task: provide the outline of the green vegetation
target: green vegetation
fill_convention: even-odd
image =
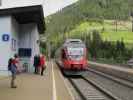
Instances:
[[[64,34],[62,33],[67,32],[74,28],[75,28],[75,26],[80,24],[80,23],[88,21],[90,22],[97,21],[103,23],[103,21],[107,19],[110,20],[126,20],[130,19],[130,14],[132,11],[133,4],[132,0],[79,0],[78,2],[74,4],[63,9],[57,13],[53,15],[46,18],[46,22],[47,28],[46,33],[53,34],[58,34],[56,33]]]
[[[125,42],[124,44],[123,40],[119,41],[117,40],[116,42],[106,41],[108,40],[104,41],[103,41],[101,37],[99,32],[95,30],[94,31],[93,29],[92,34],[87,35],[86,45],[89,51],[89,58],[93,58],[94,60],[99,59],[105,61],[107,60],[105,59],[107,59],[116,63],[126,63],[124,62],[128,60],[132,57],[133,53],[133,49],[128,49],[130,48],[125,47]]]
[[[100,23],[96,22],[84,22],[79,25],[74,29],[67,33],[66,34],[71,36],[72,35],[82,35],[86,36],[86,34],[87,34],[94,30],[97,30],[102,33],[100,34],[103,40],[106,40],[114,42],[118,40],[122,40],[125,42],[123,43],[130,44],[130,43],[133,44],[133,32],[131,32],[131,22],[121,22],[122,24],[117,25],[117,30],[116,32],[116,27],[113,23],[115,22],[113,21],[109,20],[111,21],[106,21],[105,20],[104,25]]]
[[[47,29],[46,30],[46,34],[50,34],[50,35],[47,42],[50,42],[52,49],[52,56],[54,56],[54,52],[56,51],[58,47],[60,47],[63,42],[66,38],[80,38],[87,44],[87,48],[91,51],[90,52],[89,58],[109,59],[113,61],[120,62],[126,61],[126,60],[130,59],[133,54],[133,36],[131,19],[131,15],[133,11],[133,4],[132,0],[79,0],[78,2],[65,8],[53,15],[47,17],[46,20],[46,25]],[[94,30],[95,31],[100,35],[98,37],[98,35],[94,36],[97,41],[97,36],[100,40],[101,45],[96,43],[98,42],[94,42],[95,39],[92,38],[94,34]],[[122,43],[123,47],[120,47]],[[98,45],[100,49],[97,49]],[[100,48],[104,46],[106,47],[104,48]],[[115,55],[112,55],[112,51],[113,53]],[[93,45],[96,44],[96,46]],[[97,51],[94,50],[96,49]]]

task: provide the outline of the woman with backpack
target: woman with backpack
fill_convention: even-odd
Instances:
[[[15,81],[17,72],[18,62],[18,57],[15,53],[14,58],[15,59],[11,58],[9,59],[8,64],[8,69],[11,73],[11,88],[17,88],[16,84],[15,86]]]

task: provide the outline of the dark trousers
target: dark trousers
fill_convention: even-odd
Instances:
[[[38,68],[39,67],[35,66],[35,69],[34,73],[37,74],[38,74]]]
[[[43,73],[46,67],[44,66],[42,66],[41,69],[41,75],[43,75]]]

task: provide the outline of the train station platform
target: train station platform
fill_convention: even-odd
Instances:
[[[116,65],[112,65],[101,63],[93,62],[89,61],[89,64],[94,65],[105,68],[108,68],[121,71],[124,71],[128,73],[133,73],[133,68],[125,67],[127,66],[123,67],[125,66],[122,66],[118,65],[120,66]]]
[[[53,61],[49,61],[47,65],[47,69],[44,72],[44,76],[31,74],[21,74],[17,76],[17,80],[16,81],[18,88],[14,89],[10,88],[10,77],[6,78],[0,78],[0,100],[73,100],[71,95],[67,88],[67,87],[62,77],[59,69]]]
[[[133,82],[133,68],[121,67],[122,66],[112,65],[101,63],[93,62],[89,61],[88,64],[89,62],[89,67],[93,69],[97,70],[104,73],[109,74],[113,76],[119,77],[119,78],[127,80]]]

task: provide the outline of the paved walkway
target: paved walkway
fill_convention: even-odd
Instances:
[[[22,74],[17,76],[17,82],[18,88],[14,89],[11,89],[10,86],[10,78],[0,79],[0,100],[72,100],[72,98],[67,88],[65,82],[64,84],[63,78],[60,73],[59,68],[54,64],[56,63],[49,63],[45,72],[44,71],[44,76],[37,75],[31,74]]]
[[[89,61],[88,63],[90,64],[99,66],[104,68],[108,68],[120,71],[127,72],[133,74],[133,68],[128,68],[124,67],[126,68],[115,65],[111,65],[102,63],[98,63]]]

